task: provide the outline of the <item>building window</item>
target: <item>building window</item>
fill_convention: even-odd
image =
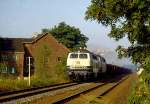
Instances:
[[[1,58],[2,61],[8,61],[8,56],[6,55],[2,55]]]
[[[14,61],[17,61],[18,57],[19,56],[15,55],[12,57]]]
[[[0,73],[5,73],[12,74],[16,74],[16,72],[17,72],[15,67],[2,66],[0,66]]]
[[[17,57],[18,59],[17,55],[1,55],[0,57],[0,61],[9,61],[14,62],[12,61],[17,61]]]
[[[9,60],[13,61],[17,61],[17,55],[11,55],[13,56],[9,56]]]
[[[61,57],[58,57],[57,60],[59,62],[61,62],[62,61]]]
[[[49,61],[49,58],[48,57],[44,57],[44,64],[47,65]]]
[[[16,68],[14,67],[12,67],[10,71],[11,74],[15,74],[16,72]]]
[[[7,73],[8,71],[8,67],[6,65],[5,67],[1,67],[1,73]]]
[[[1,69],[1,73],[7,73],[8,71],[8,67],[6,67],[8,66],[4,67]]]

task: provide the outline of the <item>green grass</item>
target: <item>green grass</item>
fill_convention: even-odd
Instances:
[[[64,58],[56,65],[55,65],[53,69],[56,69],[54,70],[50,70],[42,73],[42,75],[36,76],[36,75],[31,77],[31,83],[30,87],[28,84],[28,80],[18,79],[16,78],[18,77],[10,76],[5,75],[7,76],[5,76],[1,75],[0,78],[0,88],[7,89],[16,90],[23,89],[31,87],[45,86],[48,85],[58,83],[68,82],[69,80],[66,73],[66,58]],[[43,74],[44,73],[46,74]]]
[[[27,85],[27,81],[23,80],[14,79],[1,77],[0,80],[0,88],[7,89],[16,90],[26,88],[30,87]]]
[[[44,86],[57,83],[67,82],[68,81],[64,79],[60,79],[60,77],[45,78],[41,79],[40,78],[36,78],[32,77],[31,80],[31,84],[29,87],[28,80],[18,79],[20,80],[16,79],[11,79],[10,77],[8,78],[1,77],[0,80],[0,88],[4,89],[15,90],[23,89],[27,88],[34,87]]]
[[[150,87],[149,89],[150,85],[150,82],[149,84],[150,81],[149,81],[150,77],[148,73],[146,75],[144,71],[140,77],[139,75],[139,82],[134,85],[132,91],[132,92],[128,99],[129,99],[129,102],[127,103],[132,104],[150,104]]]

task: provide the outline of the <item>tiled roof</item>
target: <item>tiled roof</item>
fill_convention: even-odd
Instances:
[[[23,43],[26,42],[30,42],[34,39],[30,38],[0,38],[0,51],[9,51],[20,52],[24,52],[24,48]]]
[[[16,52],[24,52],[24,44],[23,46],[24,43],[28,44],[32,44],[36,42],[43,37],[47,35],[48,35],[52,36],[49,38],[53,38],[56,42],[57,41],[53,36],[47,33],[43,34],[38,34],[37,37],[29,38],[0,38],[0,51],[9,51],[13,52],[11,51]],[[69,51],[67,48],[62,45],[62,47],[67,49]]]

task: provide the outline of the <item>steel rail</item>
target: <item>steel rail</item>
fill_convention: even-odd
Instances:
[[[126,76],[126,77],[118,82],[112,86],[107,90],[100,94],[99,95],[97,98],[100,98],[108,93],[112,90],[117,86],[129,78],[129,76]]]
[[[39,89],[44,88],[48,87],[46,88],[51,87],[52,87],[56,86],[61,85],[72,83],[74,82],[67,82],[65,83],[61,83],[50,85],[37,87],[28,88],[19,90],[16,90],[4,92],[0,92],[0,97],[3,96],[12,94],[16,94],[22,92],[30,91]]]
[[[80,83],[76,83],[70,82],[72,83],[67,82],[69,83],[65,83],[57,84],[53,85],[44,87],[40,87],[29,89],[22,90],[9,92],[5,93],[3,94],[5,95],[1,94],[2,95],[4,96],[1,96],[0,97],[0,101],[1,103],[4,102],[17,99],[30,96],[42,93],[49,91],[51,91],[63,88],[72,86],[77,85]]]
[[[75,93],[71,95],[57,101],[53,102],[53,104],[63,104],[72,100],[78,97],[82,94],[85,94],[91,91],[103,86],[106,85],[114,80],[113,78],[113,80],[106,82],[108,83],[103,83],[95,86],[91,88],[84,90],[81,91],[77,93]],[[114,85],[110,88],[108,89],[98,96],[98,97],[103,96],[114,88],[122,82],[128,78],[129,77],[125,77],[125,78],[121,80]]]
[[[69,101],[80,96],[80,95],[84,93],[84,94],[95,89],[100,87],[106,85],[106,83],[102,83],[102,84],[97,85],[91,88],[84,90],[81,91],[77,93],[75,93],[60,100],[53,102],[53,104],[64,104],[64,103]]]

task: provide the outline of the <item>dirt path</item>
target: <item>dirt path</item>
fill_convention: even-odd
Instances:
[[[137,75],[136,74],[132,74],[131,76],[130,74],[130,77],[122,83],[116,87],[109,93],[104,97],[102,99],[104,102],[104,104],[127,104],[129,93],[130,95],[131,89],[133,85],[137,80]]]

